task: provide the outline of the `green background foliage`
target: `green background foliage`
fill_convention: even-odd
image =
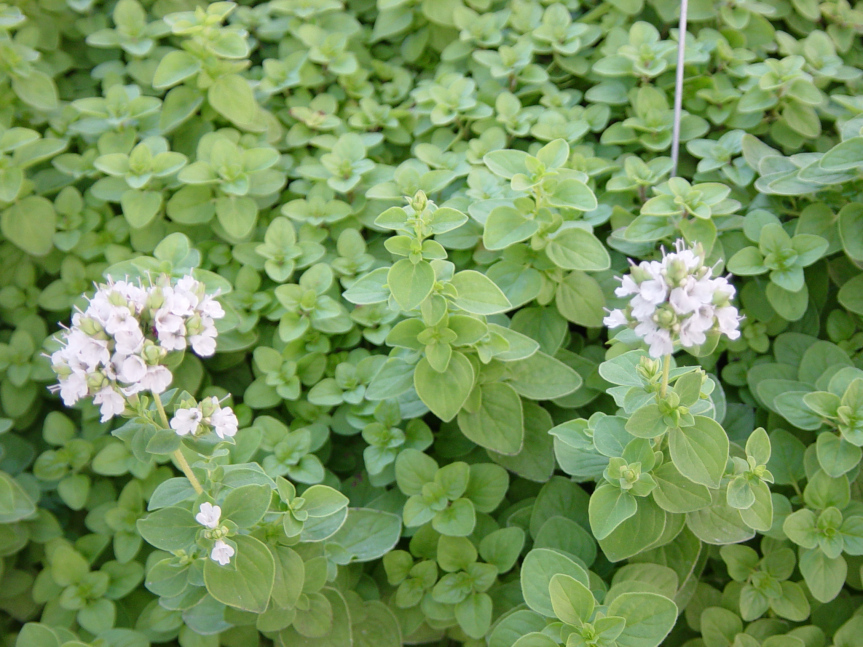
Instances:
[[[301,0],[209,4],[193,0],[24,0],[0,8],[0,642],[10,647],[267,647],[395,647],[412,644],[506,647],[853,647],[863,633],[863,93],[863,10],[845,0],[690,1],[678,177],[670,178],[678,4],[676,0]],[[190,353],[172,358],[171,408],[182,395],[228,397],[241,423],[234,443],[209,444],[158,432],[143,419],[102,424],[92,403],[66,410],[46,387],[55,380],[45,353],[95,280],[191,273],[221,294],[218,353],[203,362]],[[651,259],[679,238],[701,245],[717,272],[734,273],[743,335],[674,357],[666,380],[631,331],[607,334],[603,310],[624,305],[613,291],[628,259]],[[201,502],[218,502],[234,559],[225,567],[205,557],[213,542],[194,517]],[[178,446],[206,488],[198,497],[170,460]]]

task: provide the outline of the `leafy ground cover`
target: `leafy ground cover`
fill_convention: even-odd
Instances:
[[[481,647],[854,647],[863,631],[863,180],[863,11],[843,0],[690,1],[678,169],[671,162],[679,2],[667,0],[277,0],[235,3],[186,0],[23,0],[0,6],[0,639],[8,647],[397,647],[404,644]]]

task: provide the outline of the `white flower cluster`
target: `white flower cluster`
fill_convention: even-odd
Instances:
[[[213,295],[205,295],[205,286],[191,276],[186,276],[172,286],[168,277],[148,286],[122,281],[114,281],[98,286],[86,309],[75,313],[72,318],[72,326],[61,333],[63,347],[51,355],[52,365],[60,383],[50,388],[59,394],[68,407],[82,398],[92,396],[95,404],[100,405],[103,422],[124,412],[127,398],[143,391],[162,393],[172,382],[172,373],[163,363],[168,352],[184,350],[189,345],[196,354],[204,357],[214,354],[216,335],[215,320],[224,317],[224,311]]]
[[[170,422],[170,426],[179,436],[198,435],[212,429],[220,439],[232,437],[238,432],[238,420],[231,407],[221,407],[219,399],[215,397],[204,398],[197,406],[187,406],[177,409]]]
[[[208,502],[200,503],[199,512],[195,518],[198,523],[212,530],[218,529],[221,515],[221,508]],[[215,541],[209,557],[223,566],[228,564],[235,551],[233,547],[220,538]]]
[[[740,336],[739,327],[740,318],[737,308],[730,304],[736,290],[725,277],[712,277],[712,268],[705,265],[703,252],[699,246],[689,248],[683,240],[677,240],[674,252],[663,254],[662,261],[644,261],[637,265],[633,263],[629,274],[621,278],[621,286],[614,291],[618,297],[631,297],[628,307],[610,311],[603,321],[610,329],[628,325],[648,344],[650,356],[657,358],[673,353],[675,341],[687,349],[706,343],[708,333],[717,331],[733,340]]]

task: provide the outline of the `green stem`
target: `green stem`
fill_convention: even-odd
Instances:
[[[609,11],[611,7],[611,3],[607,2],[603,2],[580,17],[579,22],[588,23],[601,17]]]
[[[203,493],[203,488],[195,475],[186,459],[179,448],[173,452],[173,457],[189,481],[198,496]],[[162,403],[160,397],[157,393],[152,393],[156,407],[163,425],[165,429],[171,429],[166,412]]]
[[[798,496],[802,501],[803,495],[803,493],[800,488],[799,485],[796,480],[792,480],[791,483],[792,486]]]
[[[670,354],[666,354],[663,359],[663,368],[661,388],[660,395],[663,399],[666,397],[668,388],[670,371],[670,364],[671,356]]]

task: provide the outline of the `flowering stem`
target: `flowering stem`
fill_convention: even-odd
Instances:
[[[203,488],[179,448],[173,452],[173,456],[179,466],[189,481],[195,491],[199,495],[203,493]],[[152,393],[156,407],[159,413],[160,417],[165,429],[170,429],[169,421],[160,397],[157,393]]]
[[[199,495],[203,493],[203,489],[200,483],[192,471],[190,466],[179,448],[173,452],[173,456],[176,461],[197,494]]]
[[[661,388],[660,395],[664,399],[666,396],[669,382],[670,368],[670,362],[671,356],[670,354],[666,354],[663,359],[663,368]]]

